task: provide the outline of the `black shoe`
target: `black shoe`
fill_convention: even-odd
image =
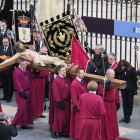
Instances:
[[[130,117],[127,117],[125,121],[125,123],[130,123]]]
[[[34,128],[28,125],[26,126],[21,126],[21,129],[34,129]]]
[[[119,123],[125,122],[126,120],[125,116],[124,118],[119,121]]]
[[[56,132],[52,131],[51,134],[53,138],[57,138]]]
[[[46,118],[46,116],[42,115],[40,116],[38,117],[40,118]]]
[[[7,100],[7,98],[3,97],[4,98],[0,98],[0,100]]]
[[[12,99],[7,99],[6,101],[7,103],[12,101],[10,100]]]
[[[34,119],[38,119],[40,117],[34,116]]]
[[[70,135],[69,134],[65,135],[64,133],[59,133],[59,137],[70,137]]]

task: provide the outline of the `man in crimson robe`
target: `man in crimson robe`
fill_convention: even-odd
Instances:
[[[80,97],[83,93],[87,93],[88,89],[87,91],[87,84],[88,82],[82,78],[84,78],[84,72],[83,68],[77,68],[76,71],[76,77],[73,81],[71,85],[71,97],[73,106],[71,114],[70,125],[70,138],[77,139],[79,138],[79,131],[80,133],[79,129],[81,125],[81,119],[79,111],[77,108],[78,102],[80,98]]]
[[[58,75],[53,82],[52,87],[53,87],[53,91],[54,109],[54,118],[53,123],[51,128],[52,130],[52,137],[57,138],[56,132],[59,132],[59,135],[63,135],[67,136],[69,133],[70,120],[71,106],[70,89],[71,81],[71,77],[66,76],[66,69],[64,65],[59,65],[58,68]]]
[[[19,125],[24,129],[32,129],[34,128],[26,124],[33,124],[33,103],[32,99],[31,84],[31,78],[32,74],[30,70],[30,69],[27,68],[27,63],[25,59],[21,58],[19,60],[19,65],[13,73],[14,85],[16,92],[16,98],[18,109],[13,121],[12,122],[13,125]]]
[[[49,80],[49,72],[45,71],[38,70],[34,70],[33,73],[36,74],[36,77],[32,79],[32,86],[31,90],[32,88],[33,98],[33,103],[34,115],[34,119],[37,119],[38,117],[43,118],[45,118],[45,116],[41,114],[43,114],[44,101],[45,97],[45,83],[47,76]]]
[[[0,112],[4,112],[2,110],[1,101],[0,104]]]
[[[49,78],[49,72],[45,71],[37,70],[32,71],[34,72],[35,75],[36,73],[36,77],[32,79],[32,85],[33,101],[34,115],[34,119],[36,119],[40,117],[41,118],[45,118],[45,116],[41,114],[43,114],[44,101],[45,97],[46,83],[46,79],[48,82]],[[44,45],[40,50],[40,53],[43,55],[47,55],[47,49]]]
[[[50,126],[50,129],[53,123],[54,117],[54,106],[53,93],[53,89],[52,85],[54,80],[57,76],[58,75],[58,71],[56,67],[54,75],[52,72],[50,75],[50,86],[49,84],[50,90],[50,96],[49,109],[49,120],[48,122]]]
[[[80,132],[80,135],[79,140],[101,140],[101,128],[100,124],[101,118],[102,115],[105,114],[105,110],[103,101],[101,97],[97,95],[96,96],[96,91],[98,87],[98,84],[94,81],[90,81],[87,86],[87,87],[89,91],[90,92],[82,94],[78,103],[78,108],[80,112],[80,114],[82,121]]]
[[[115,73],[113,69],[108,69],[106,73],[107,79],[105,83],[105,88],[104,86],[101,82],[99,85],[98,92],[99,95],[103,97],[105,107],[106,111],[105,115],[102,116],[101,124],[102,138],[100,139],[105,140],[115,140],[119,135],[119,131],[117,117],[117,111],[119,108],[118,104],[120,103],[119,93],[117,88],[113,87],[109,87],[110,81],[114,79],[115,75]],[[104,90],[106,91],[103,91]]]

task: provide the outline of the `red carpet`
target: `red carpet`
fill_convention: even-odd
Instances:
[[[131,140],[133,139],[122,138],[118,138],[118,140]]]

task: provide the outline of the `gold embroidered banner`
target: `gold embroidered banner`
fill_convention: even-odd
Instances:
[[[48,24],[43,26],[41,26],[45,39],[47,44],[48,50],[51,56],[57,57],[61,57],[65,59],[70,60],[71,56],[71,47],[72,35],[70,34],[73,34],[79,42],[80,42],[74,25],[73,20],[71,15],[70,15],[63,17],[63,18]]]

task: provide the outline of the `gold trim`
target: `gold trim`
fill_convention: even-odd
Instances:
[[[46,26],[53,26],[51,24],[57,21],[55,20],[53,22],[46,24],[42,26],[40,26],[45,40],[48,47],[48,49],[50,53],[50,55],[52,55],[53,57],[54,53],[53,55],[51,50],[50,52],[50,48],[48,44],[48,41],[46,41],[46,37],[44,36],[48,33],[43,31],[45,30],[42,28],[46,28]],[[58,21],[62,21],[62,19],[69,17],[73,23],[73,19],[71,15],[66,15],[68,16],[62,17],[62,18],[57,20]],[[69,56],[67,58],[63,56],[62,55],[58,56],[57,52],[55,56],[58,57],[62,57],[66,59],[67,60],[71,60],[71,55],[67,55]],[[75,31],[75,33],[76,33],[77,33],[78,41],[80,45],[81,43],[79,37],[79,36],[77,32],[76,27],[74,26]],[[67,27],[66,27],[67,29],[69,28]],[[68,46],[71,47],[71,46],[72,45]],[[76,34],[73,34],[75,35],[76,35]],[[74,25],[74,22],[73,24]],[[70,29],[69,30],[70,32]],[[72,39],[71,40],[72,42]]]
[[[4,0],[2,1],[2,5],[0,11],[0,12],[4,10],[5,6],[5,4],[6,0]]]

